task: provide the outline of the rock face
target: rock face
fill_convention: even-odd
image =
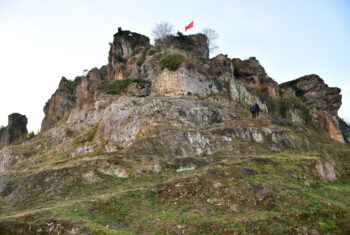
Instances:
[[[73,94],[74,90],[72,82],[68,80],[63,76],[60,82],[58,88],[56,91],[47,102],[43,110],[45,114],[44,118],[41,125],[41,131],[45,131],[53,127],[56,123],[62,119],[67,115],[67,111],[73,107],[75,101]]]
[[[6,146],[0,150],[0,173],[3,172],[11,167],[18,159],[22,157],[20,154],[16,154],[14,150],[11,146]]]
[[[132,78],[138,76],[140,72],[140,61],[144,59],[145,55],[145,51],[150,47],[149,38],[143,35],[136,33],[128,31],[129,30],[123,31],[120,27],[117,32],[114,36],[113,42],[110,49],[109,53],[107,69],[107,78],[110,80],[114,80],[126,78]],[[141,52],[143,54],[139,57],[133,57]]]
[[[283,83],[279,86],[283,89],[292,89],[297,97],[306,97],[302,99],[306,105],[311,107],[315,107],[317,110],[321,110],[326,111],[331,115],[336,116],[339,109],[342,103],[341,100],[342,96],[340,94],[341,89],[337,88],[328,87],[324,82],[318,75],[312,74],[313,75],[308,75],[289,82]]]
[[[341,96],[339,88],[333,88],[324,83],[323,79],[314,74],[311,75],[304,76],[295,80],[280,84],[281,90],[285,97],[300,97],[304,104],[310,108],[310,113],[311,121],[314,125],[327,133],[331,138],[340,142],[348,141],[346,137],[347,129],[345,124],[341,130],[338,114],[337,114],[342,102],[341,101],[342,96]]]
[[[312,110],[310,111],[311,119],[312,123],[318,128],[328,133],[331,138],[342,143],[345,143],[344,138],[338,126],[339,124],[336,119],[334,119],[325,111]]]
[[[264,69],[260,64],[258,60],[257,61],[255,57],[251,57],[247,60],[233,59],[234,73],[235,78],[243,83],[247,86],[253,88],[257,88],[261,90],[266,90],[270,96],[275,99],[279,98],[279,88],[278,83],[271,78],[267,76],[267,74]]]
[[[1,148],[10,144],[14,141],[27,136],[28,132],[26,127],[28,121],[25,115],[22,115],[18,113],[13,113],[8,116],[8,126],[4,127],[5,128],[0,129],[0,148]]]
[[[230,79],[232,80],[229,80],[229,84],[230,98],[235,102],[240,102],[249,105],[256,103],[258,104],[261,110],[268,111],[267,106],[263,103],[261,101],[258,97],[249,92],[245,86],[238,81],[234,79]]]
[[[316,75],[305,76],[296,80],[279,85],[271,78],[267,74],[256,58],[252,57],[247,60],[231,59],[221,54],[209,60],[208,56],[209,50],[206,36],[201,34],[185,36],[181,34],[169,36],[161,41],[157,40],[155,46],[150,45],[148,37],[119,28],[118,32],[114,36],[109,53],[108,64],[100,69],[93,69],[85,76],[77,77],[73,82],[63,78],[57,90],[48,102],[44,109],[45,117],[42,123],[42,132],[54,127],[58,122],[68,120],[72,110],[87,110],[85,106],[90,107],[99,102],[98,98],[103,92],[103,88],[112,81],[130,78],[137,78],[147,82],[129,84],[120,94],[139,97],[154,96],[187,97],[194,96],[205,97],[218,95],[229,98],[230,102],[242,104],[248,106],[257,102],[263,111],[272,113],[281,108],[279,104],[280,94],[285,98],[298,99],[302,101],[301,106],[289,104],[284,109],[281,116],[299,124],[306,124],[308,109],[310,110],[311,123],[328,133],[330,137],[342,143],[342,135],[346,142],[349,131],[345,125],[340,125],[337,113],[341,103],[340,89],[328,87],[321,78]],[[161,67],[159,61],[173,53],[181,55],[182,59],[181,65],[174,71]],[[312,108],[318,110],[311,113]]]
[[[339,127],[343,135],[344,139],[347,143],[350,143],[350,125],[343,120],[344,119],[338,118],[339,123]]]
[[[94,68],[90,70],[86,76],[76,77],[74,81],[67,80],[65,77],[62,77],[58,88],[48,101],[46,103],[43,110],[45,114],[44,118],[41,125],[41,131],[45,131],[53,127],[60,121],[65,121],[68,117],[72,108],[76,107],[81,108],[85,105],[93,105],[95,101],[95,93],[98,87],[106,78],[107,74],[105,65],[100,69]]]

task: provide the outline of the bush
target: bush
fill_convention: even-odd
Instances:
[[[27,138],[30,139],[34,138],[36,136],[34,132],[35,131],[33,131],[29,133]]]
[[[184,35],[180,32],[178,32],[177,35],[176,39],[179,43],[179,48],[186,51],[192,51],[193,49],[194,43],[193,39],[188,36]]]
[[[172,71],[176,71],[180,66],[182,63],[183,59],[182,55],[181,55],[177,53],[173,53],[175,54],[170,54],[164,57],[160,60],[159,59],[159,64],[160,64],[162,71],[165,67],[166,68]]]
[[[119,52],[116,54],[114,54],[114,62],[123,62],[123,59],[120,53]]]
[[[288,98],[281,98],[278,100],[279,106],[279,113],[282,118],[288,118],[288,116],[287,111],[290,109],[299,109],[303,114],[303,119],[305,122],[306,123],[310,123],[309,111],[307,107],[301,103],[300,99],[299,99],[296,97],[292,97]]]
[[[295,95],[298,97],[302,97],[305,93],[306,92],[302,89],[295,87],[292,88],[295,90]]]
[[[154,55],[157,51],[152,49],[150,51],[149,49],[148,55]]]
[[[132,57],[138,54],[142,51],[142,47],[140,47],[132,51],[131,55]]]
[[[139,56],[136,60],[136,64],[139,66],[141,66],[144,62],[141,56]]]
[[[128,79],[116,80],[109,82],[105,82],[103,85],[103,91],[108,94],[120,94],[129,84],[134,83],[138,83],[145,82],[145,81],[139,78],[133,78],[135,79],[126,78]]]
[[[0,134],[2,134],[6,129],[6,127],[4,126],[0,126]]]
[[[306,96],[302,95],[304,96],[301,96],[302,101],[305,102],[308,100]]]

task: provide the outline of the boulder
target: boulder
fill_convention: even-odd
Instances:
[[[27,137],[28,132],[26,127],[28,121],[25,115],[22,115],[18,113],[13,113],[8,116],[8,126],[4,127],[0,129],[0,148],[4,147],[9,145],[16,140]]]

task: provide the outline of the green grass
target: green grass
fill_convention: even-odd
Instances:
[[[247,149],[244,157],[219,154],[208,156],[195,156],[196,161],[210,162],[210,165],[191,171],[177,173],[173,165],[162,165],[162,172],[158,173],[150,172],[143,169],[153,169],[154,162],[139,161],[137,155],[129,156],[124,153],[105,154],[99,146],[96,151],[83,157],[102,155],[104,162],[82,162],[56,169],[50,169],[49,165],[58,166],[62,163],[74,160],[83,156],[71,157],[69,152],[59,148],[49,148],[30,155],[32,162],[25,158],[25,164],[32,164],[32,171],[44,166],[52,171],[49,175],[55,178],[54,182],[45,183],[46,175],[39,179],[41,188],[28,188],[17,209],[7,208],[6,198],[0,201],[1,214],[18,213],[37,208],[49,208],[28,216],[19,217],[16,221],[34,224],[38,221],[48,223],[53,220],[67,220],[74,224],[83,224],[87,231],[92,231],[98,234],[172,234],[180,233],[191,234],[229,234],[249,232],[256,234],[294,234],[296,228],[305,227],[309,229],[315,229],[322,234],[332,233],[345,234],[344,225],[350,213],[350,184],[346,179],[332,183],[320,179],[315,172],[315,164],[324,159],[324,155],[289,151],[273,154],[268,153],[257,156]],[[104,174],[98,169],[109,165],[113,170],[113,165],[132,167],[133,173],[127,178],[120,178]],[[347,161],[349,149],[342,145],[327,141],[323,147],[340,154],[336,160],[342,162]],[[250,182],[258,186],[269,185],[265,200],[259,201],[257,194],[246,187]],[[78,138],[81,143],[88,143],[93,140],[97,129],[96,125]],[[86,182],[82,175],[92,171],[99,180],[95,182]],[[266,158],[274,161],[248,161],[252,157]],[[243,175],[242,169],[254,170],[257,174]],[[163,191],[156,190],[159,183],[167,186]],[[209,174],[207,170],[216,170],[218,176]],[[241,147],[252,149],[253,144],[241,145]],[[16,178],[20,177],[20,172],[15,172]],[[27,169],[28,165],[21,166]],[[236,209],[231,209],[234,204]]]
[[[99,125],[99,122],[96,123],[96,124],[91,127],[91,129],[82,135],[78,137],[75,138],[74,143],[76,145],[83,144],[87,142],[91,142],[94,138],[98,129]]]

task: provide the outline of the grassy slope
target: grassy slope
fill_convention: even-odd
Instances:
[[[323,233],[342,233],[350,211],[350,182],[326,183],[304,170],[302,164],[314,161],[319,157],[311,155],[303,155],[286,152],[275,155],[265,155],[260,158],[274,160],[265,162],[246,161],[248,159],[223,158],[216,164],[192,171],[151,174],[146,174],[124,179],[102,175],[103,183],[76,185],[72,188],[68,186],[63,189],[68,191],[68,199],[58,198],[54,201],[43,202],[40,198],[32,198],[32,208],[15,211],[3,210],[1,220],[12,221],[39,224],[48,223],[52,220],[67,220],[77,224],[83,224],[85,229],[97,232],[134,234],[141,233],[179,233],[183,231],[190,234],[207,233],[258,232],[262,233],[295,232],[297,228],[312,228]],[[247,183],[258,185],[268,184],[268,189],[262,201],[259,194],[246,187]],[[252,174],[242,173],[242,169],[249,169]],[[211,169],[215,174],[209,174]],[[214,172],[221,172],[217,176]]]

